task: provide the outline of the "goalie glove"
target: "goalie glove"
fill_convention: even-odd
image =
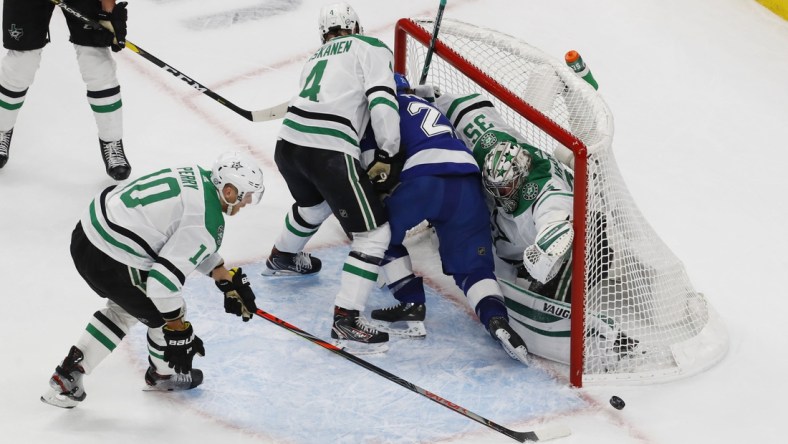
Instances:
[[[241,317],[244,322],[249,321],[257,310],[255,302],[255,296],[249,284],[247,276],[243,273],[241,268],[233,268],[229,270],[232,280],[225,280],[217,281],[216,285],[224,294],[224,307],[226,313],[234,314]]]
[[[392,157],[387,152],[380,149],[376,149],[374,158],[367,170],[367,173],[373,184],[375,191],[381,194],[390,194],[399,182],[399,177],[404,165],[403,158],[405,154],[401,151]]]
[[[570,221],[563,221],[556,224],[549,225],[538,234],[535,243],[525,249],[523,256],[523,264],[528,273],[535,279],[541,283],[547,283],[556,275],[570,253],[574,234]]]
[[[123,1],[116,4],[114,8],[111,12],[101,11],[99,13],[99,21],[105,28],[113,33],[114,38],[111,44],[110,44],[112,51],[117,52],[125,48],[127,31],[127,21],[128,15],[126,7],[127,7],[127,2]]]

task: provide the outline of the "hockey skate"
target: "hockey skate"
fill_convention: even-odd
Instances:
[[[521,337],[511,328],[506,318],[499,316],[495,316],[490,319],[488,326],[488,330],[494,339],[498,341],[506,352],[510,357],[519,361],[527,366],[529,363],[528,352],[525,344]]]
[[[112,141],[109,142],[99,139],[101,150],[103,160],[107,174],[115,180],[119,181],[127,179],[129,176],[131,171],[131,167],[125,155],[122,140]]]
[[[12,137],[13,132],[13,128],[6,131],[0,131],[0,169],[7,163],[10,153],[10,145]]]
[[[373,310],[371,316],[373,320],[370,324],[378,330],[393,335],[421,339],[426,338],[426,329],[424,323],[426,312],[426,305],[414,303],[401,303],[394,306]]]
[[[177,373],[170,375],[161,375],[156,372],[152,364],[145,373],[146,391],[180,391],[192,389],[200,385],[203,381],[203,374],[201,370],[197,369],[192,369],[190,373],[184,374]]]
[[[80,363],[85,359],[82,351],[75,346],[72,346],[68,354],[61,364],[56,369],[49,382],[50,388],[45,394],[40,397],[41,401],[51,405],[63,408],[73,408],[86,398],[86,394],[82,382],[82,378],[84,375],[84,370]]]
[[[313,275],[319,272],[322,267],[322,262],[317,258],[312,257],[309,253],[302,252],[296,253],[289,253],[281,252],[274,248],[267,260],[261,274],[267,276],[302,276]]]
[[[389,337],[387,333],[378,331],[369,325],[361,318],[358,310],[349,310],[335,306],[334,311],[334,321],[332,327],[331,336],[334,345],[356,355],[380,353],[387,351]]]

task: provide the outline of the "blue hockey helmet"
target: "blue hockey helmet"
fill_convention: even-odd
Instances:
[[[404,74],[394,73],[394,77],[396,86],[397,93],[405,92],[407,90],[412,89],[407,79]]]

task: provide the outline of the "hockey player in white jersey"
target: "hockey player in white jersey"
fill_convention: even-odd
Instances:
[[[275,161],[295,201],[266,263],[263,275],[309,275],[320,271],[321,261],[303,252],[307,242],[325,220],[333,213],[346,233],[352,236],[351,250],[343,267],[340,290],[336,296],[331,336],[341,345],[359,352],[385,351],[388,335],[370,327],[358,318],[376,281],[380,265],[391,235],[386,213],[373,188],[371,179],[383,186],[390,184],[395,176],[400,142],[398,109],[393,76],[393,54],[381,40],[363,35],[357,14],[346,2],[322,7],[319,18],[319,30],[323,45],[307,59],[300,78],[300,91],[291,101],[280,131],[275,153]],[[359,141],[368,123],[374,128],[378,148],[367,172],[361,167]]]
[[[94,199],[72,233],[71,254],[78,272],[96,293],[107,300],[106,307],[94,313],[85,330],[50,379],[50,389],[40,398],[43,402],[70,409],[86,398],[83,376],[89,374],[117,347],[133,325],[140,321],[148,327],[147,334],[149,368],[144,376],[149,389],[166,391],[191,389],[201,384],[203,377],[201,370],[192,368],[193,356],[206,354],[202,342],[185,318],[186,308],[181,292],[186,277],[194,271],[212,276],[225,296],[225,311],[235,314],[248,321],[256,310],[254,294],[241,268],[227,270],[218,252],[224,233],[224,215],[235,215],[246,205],[259,203],[264,191],[263,173],[253,160],[238,151],[221,155],[210,171],[194,165],[163,169],[120,185],[107,188]]]
[[[505,121],[489,99],[478,93],[463,95],[457,95],[446,93],[440,94],[430,85],[423,85],[417,88],[417,92],[428,100],[433,101],[440,110],[445,113],[469,148],[473,149],[484,133],[491,129],[507,133],[521,142],[526,142],[523,136]],[[574,164],[573,153],[568,148],[558,145],[552,156],[571,169]]]
[[[485,152],[482,172],[485,189],[495,199],[496,207],[493,214],[495,252],[501,260],[496,267],[496,273],[501,282],[513,328],[521,334],[532,353],[568,364],[570,351],[571,283],[571,251],[574,238],[573,221],[573,175],[551,156],[526,144],[518,143],[506,133],[490,130],[480,137],[477,147],[480,155]],[[596,340],[588,343],[600,350],[592,355],[600,357],[599,365],[610,368],[637,352],[638,341],[619,329],[611,319],[590,315],[585,319]],[[599,247],[606,250],[591,253],[609,258],[612,253],[603,241]],[[596,231],[604,238],[604,225]]]
[[[524,142],[524,138],[505,121],[487,98],[478,94],[459,96],[441,94],[434,99],[437,106],[446,112],[473,153],[482,170],[485,187],[496,203],[492,213],[494,243],[497,257],[496,274],[501,282],[512,326],[523,338],[531,353],[564,363],[569,363],[571,302],[571,249],[574,238],[573,221],[573,173],[567,166],[573,165],[573,153],[563,146],[550,155]],[[599,340],[591,342],[592,346],[599,347],[605,360],[601,365],[611,367],[636,349],[638,341],[621,332],[611,320],[589,315],[586,320]],[[593,253],[609,257],[613,254],[603,241],[602,247],[608,251]],[[435,91],[431,88],[423,88],[427,96]],[[604,236],[604,224],[596,229]]]

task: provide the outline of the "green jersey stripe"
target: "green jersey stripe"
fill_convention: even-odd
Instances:
[[[364,217],[365,223],[367,230],[371,230],[377,227],[371,208],[364,192],[360,185],[359,179],[356,173],[354,159],[349,155],[345,154],[346,165],[348,172],[349,180],[354,190],[360,208]]]
[[[462,103],[480,96],[481,95],[477,93],[473,94],[463,97],[459,98],[453,101],[446,113],[447,117],[452,120],[452,116],[455,111]]]
[[[168,279],[162,274],[156,270],[151,269],[149,273],[149,278],[153,278],[164,286],[164,287],[173,292],[177,292],[178,288],[173,282]]]
[[[395,110],[397,112],[399,112],[398,104],[393,102],[392,101],[385,98],[379,97],[372,100],[369,105],[369,110],[372,110],[372,108],[378,105],[385,105],[389,106]]]
[[[288,119],[284,119],[283,125],[300,132],[310,134],[315,134],[329,136],[341,139],[358,148],[358,141],[354,138],[339,130],[314,126],[304,125]]]

